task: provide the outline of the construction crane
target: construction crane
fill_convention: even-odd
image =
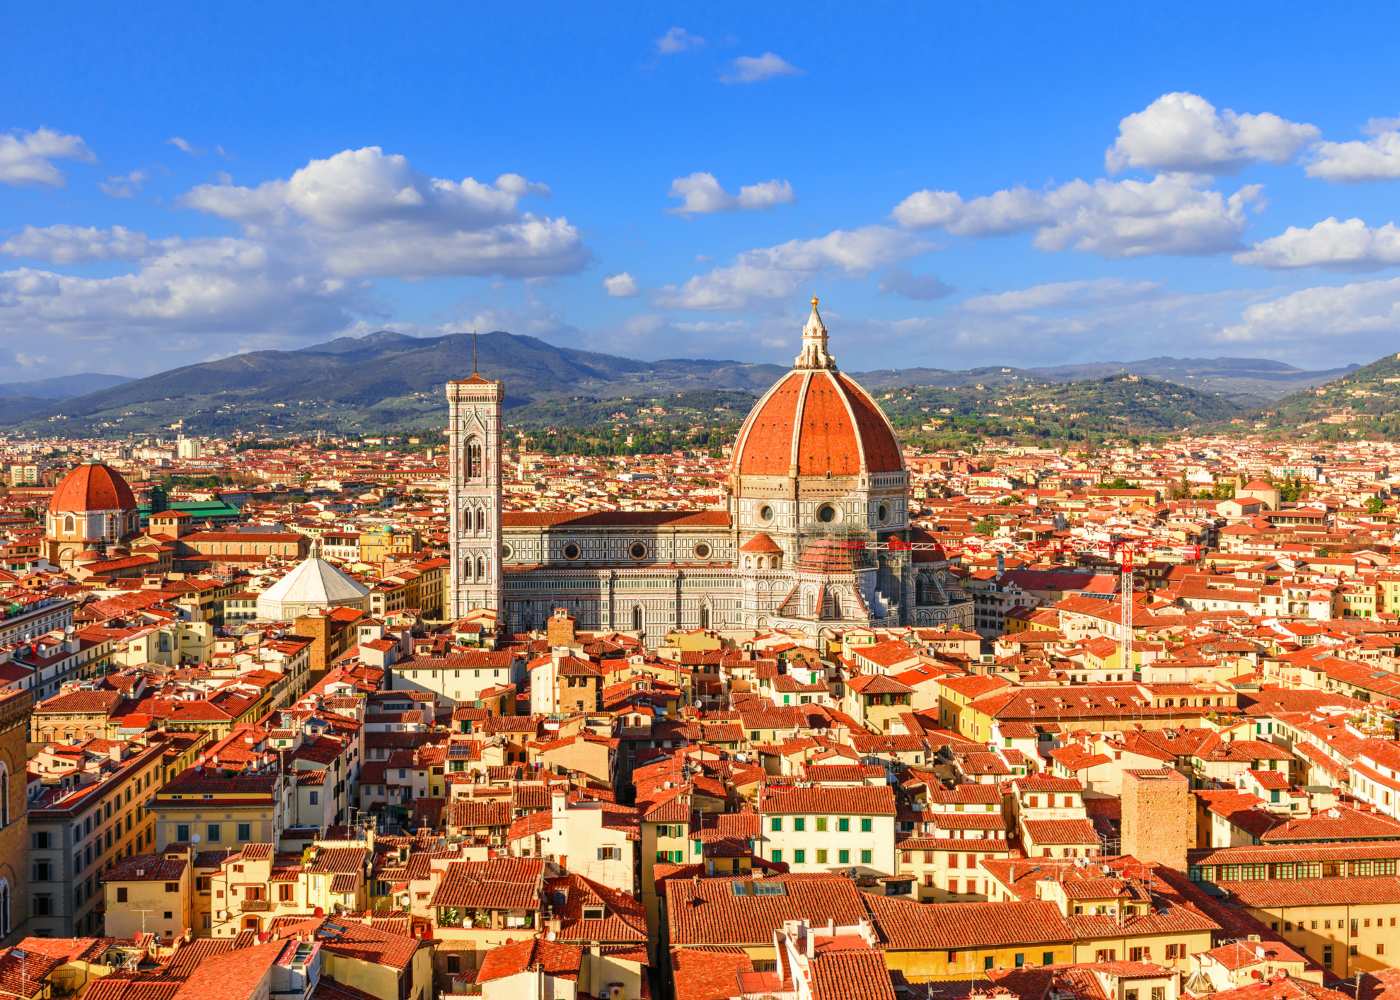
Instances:
[[[857,531],[843,537],[832,535],[841,547],[853,551],[904,551],[908,552],[931,551],[943,551],[944,547],[937,541],[921,542],[910,542],[896,535],[889,535],[886,540],[872,540]]]
[[[1120,551],[1120,590],[1121,602],[1120,625],[1120,666],[1126,670],[1132,670],[1133,612],[1133,547],[1125,544]]]
[[[1132,541],[1119,541],[1112,544],[1119,556],[1120,572],[1120,637],[1119,641],[1120,667],[1126,670],[1133,670],[1132,659],[1133,626],[1134,606],[1133,598],[1134,588],[1134,558],[1139,544]]]

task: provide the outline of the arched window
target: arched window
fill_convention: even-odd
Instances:
[[[473,559],[469,556],[464,559],[464,562],[462,571],[464,578],[469,580],[473,578]]]
[[[921,573],[916,579],[916,603],[922,605],[926,605],[934,603],[932,599],[932,590],[928,577]]]
[[[831,597],[832,616],[839,619],[842,615],[840,597],[836,592],[832,592]]]
[[[476,512],[476,521],[475,525],[478,532],[486,531],[486,513],[484,508],[478,508]]]
[[[701,605],[699,620],[701,629],[710,629],[710,609],[708,605]]]
[[[479,579],[485,579],[485,563],[482,557],[478,556],[476,560],[476,577]]]
[[[465,478],[470,479],[476,479],[481,477],[483,471],[481,442],[474,438],[467,442],[465,453]]]
[[[6,765],[0,762],[0,828],[8,827],[10,823],[10,776]]]
[[[11,891],[7,880],[0,879],[0,936],[8,936],[11,930]]]
[[[64,516],[63,527],[63,531],[67,534],[73,534],[76,530],[76,520],[73,514],[68,514]]]
[[[644,614],[643,609],[639,604],[632,609],[632,630],[639,632],[644,630]]]

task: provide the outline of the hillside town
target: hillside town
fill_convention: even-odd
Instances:
[[[1394,445],[1196,437],[1070,451],[1007,445],[930,453],[901,448],[873,396],[836,368],[815,301],[794,369],[761,398],[727,453],[561,458],[502,445],[504,386],[477,371],[448,386],[445,437],[22,439],[1,441],[0,561],[0,982],[7,997],[175,998],[676,1000],[1122,1000],[1383,998],[1398,989],[1400,878],[1400,462]]]

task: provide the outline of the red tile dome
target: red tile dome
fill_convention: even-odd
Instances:
[[[902,453],[889,421],[871,397],[852,378],[839,372],[827,348],[827,331],[817,309],[818,300],[813,297],[811,314],[803,330],[802,350],[789,373],[783,376],[754,406],[740,430],[733,456],[732,472],[741,476],[851,476],[905,471]]]
[[[103,463],[91,463],[75,467],[61,482],[52,495],[48,509],[52,513],[79,513],[91,511],[129,511],[136,508],[135,498],[128,484],[120,474]]]
[[[833,369],[795,370],[784,376],[753,408],[739,432],[733,459],[733,471],[739,475],[788,476],[794,468],[797,476],[850,476],[904,471],[902,452],[889,422],[872,398],[850,377]]]

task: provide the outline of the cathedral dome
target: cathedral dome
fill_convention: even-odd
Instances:
[[[827,333],[813,298],[811,315],[803,332],[803,349],[792,370],[781,378],[754,406],[741,428],[733,454],[732,473],[741,476],[849,476],[904,472],[902,453],[892,428],[879,406],[852,378],[838,371],[826,345]]]
[[[102,463],[91,463],[79,466],[69,472],[54,491],[48,508],[51,513],[84,513],[92,511],[131,511],[137,507],[135,498],[125,479],[117,471]]]

